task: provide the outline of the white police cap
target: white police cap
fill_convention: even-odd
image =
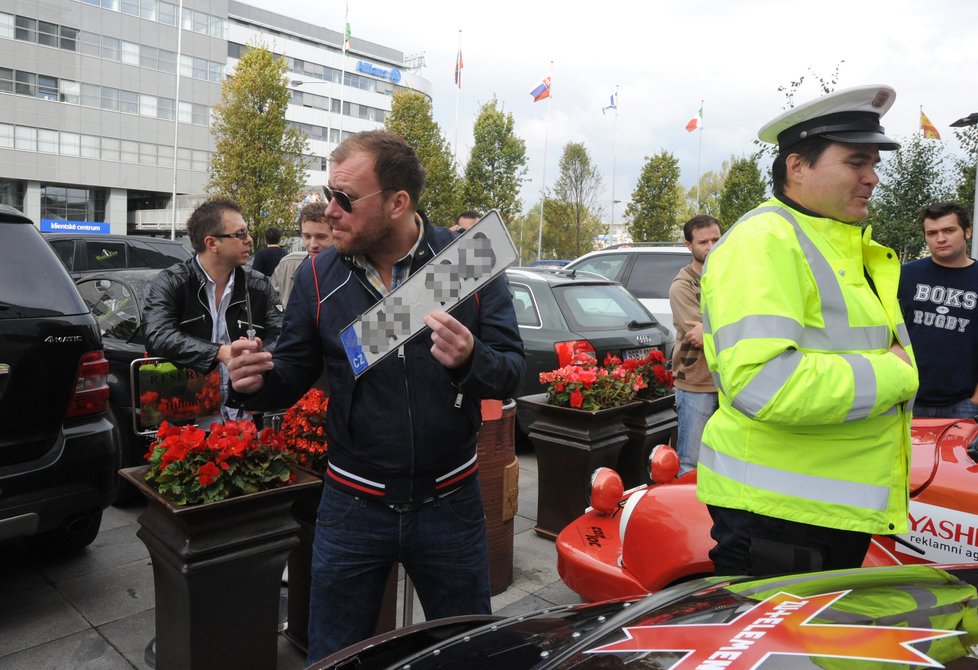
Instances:
[[[869,85],[840,90],[788,110],[769,122],[759,131],[758,136],[761,141],[778,145],[781,152],[803,140],[819,136],[838,142],[856,144],[876,144],[880,150],[897,150],[900,145],[885,135],[879,119],[890,109],[895,100],[895,89],[884,85]]]

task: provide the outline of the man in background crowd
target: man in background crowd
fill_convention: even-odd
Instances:
[[[279,244],[281,237],[281,230],[273,226],[265,230],[266,247],[255,254],[252,268],[268,277],[270,277],[278,264],[287,252]]]
[[[319,201],[306,204],[300,212],[300,232],[304,250],[286,255],[279,263],[271,277],[272,284],[278,292],[284,308],[286,306],[298,271],[305,261],[332,246],[332,235],[330,225],[325,215],[327,204]]]
[[[920,221],[931,256],[902,265],[899,298],[920,371],[920,385],[913,408],[914,415],[922,417],[961,418],[973,419],[978,413],[978,325],[978,264],[968,255],[968,244],[973,234],[969,211],[955,202],[941,202],[922,209]]]
[[[700,215],[692,218],[684,224],[683,230],[686,247],[690,250],[692,258],[690,264],[681,269],[670,286],[669,297],[676,337],[673,358],[675,401],[678,418],[678,432],[676,448],[680,458],[680,476],[695,468],[698,461],[701,438],[706,423],[718,407],[717,391],[703,353],[703,329],[700,302],[701,294],[700,279],[707,254],[721,236],[719,221],[710,215]]]

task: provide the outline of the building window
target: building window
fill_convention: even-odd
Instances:
[[[60,48],[65,50],[76,51],[77,47],[77,37],[79,32],[77,29],[64,26],[60,26]]]
[[[167,2],[160,2],[158,6],[159,16],[158,21],[165,25],[176,26],[177,7]]]
[[[24,211],[24,202],[26,191],[26,182],[15,180],[0,180],[0,203],[13,207],[21,211]]]
[[[119,161],[120,149],[120,144],[118,139],[110,138],[101,138],[101,154],[102,160],[109,161]]]
[[[96,136],[86,135],[81,135],[80,156],[88,158],[93,158],[98,159],[100,156],[100,138]]]
[[[157,97],[148,95],[142,94],[139,97],[139,115],[144,116],[155,118],[157,117]]]
[[[50,184],[42,184],[40,189],[41,203],[41,218],[46,219],[81,221],[104,221],[106,189],[90,189],[78,187]]]
[[[158,148],[157,154],[158,166],[166,168],[172,168],[173,164],[173,146],[161,145]]]
[[[60,132],[60,153],[64,155],[76,156],[80,155],[80,135],[76,133],[66,132]]]
[[[169,50],[159,49],[158,54],[158,69],[163,72],[172,73],[176,73],[176,53]]]
[[[44,129],[37,129],[37,151],[48,153],[58,153],[58,146],[59,140],[57,131]]]
[[[159,69],[158,50],[157,48],[145,45],[141,45],[139,49],[139,65],[142,67],[157,70]]]
[[[7,93],[14,93],[14,71],[10,68],[4,68],[0,67],[0,92]]]
[[[135,163],[139,163],[139,143],[134,141],[122,140],[120,142],[120,157],[122,162]]]
[[[30,96],[33,97],[36,95],[36,75],[32,73],[20,71],[15,71],[15,90],[17,94]]]
[[[81,86],[81,105],[97,108],[101,106],[100,98],[101,96],[100,87],[97,85],[82,83]]]
[[[80,86],[78,82],[61,79],[59,83],[60,91],[60,101],[72,104],[80,104]]]
[[[38,75],[38,81],[37,96],[41,99],[51,101],[58,101],[59,97],[58,88],[58,78],[42,75]]]
[[[192,123],[196,125],[208,126],[210,122],[209,107],[205,105],[193,103]]]
[[[200,172],[206,172],[208,169],[208,158],[209,160],[208,152],[194,150],[192,153],[192,170]]]
[[[37,24],[36,20],[18,15],[15,19],[15,38],[22,41],[36,42],[37,38]]]
[[[104,8],[109,9],[113,11],[119,11],[119,0],[101,0],[101,6]]]
[[[178,109],[178,121],[181,123],[192,123],[192,105],[188,102],[180,102]]]
[[[223,77],[224,65],[220,63],[212,62],[208,62],[208,80],[212,82],[219,83],[222,81]]]
[[[59,45],[59,26],[53,23],[42,21],[38,21],[38,43],[45,46],[49,46],[57,48]]]
[[[164,120],[173,120],[174,116],[174,106],[173,99],[161,97],[157,99],[157,118]]]
[[[101,39],[101,57],[109,60],[118,61],[120,60],[120,40],[103,35]]]
[[[83,31],[79,33],[80,49],[82,54],[96,57],[100,56],[100,36],[94,33]]]
[[[177,168],[189,170],[192,167],[191,150],[187,148],[178,148],[177,155]]]
[[[14,23],[14,15],[6,13],[0,13],[0,38],[14,38],[15,34]]]
[[[139,4],[138,0],[122,0],[121,5],[121,9],[122,13],[123,13],[135,16],[139,16]]]
[[[7,148],[14,148],[14,126],[11,124],[0,124],[0,147]]]
[[[119,111],[124,113],[135,114],[139,114],[139,96],[136,92],[123,90],[119,90]]]
[[[20,126],[15,127],[15,148],[20,150],[37,151],[37,130],[34,128]]]
[[[156,166],[157,164],[157,145],[146,143],[139,143],[139,161],[141,165]]]
[[[140,62],[140,48],[138,44],[126,41],[121,41],[121,57],[120,59],[122,63],[139,66]]]
[[[112,111],[118,111],[119,107],[119,90],[109,87],[101,87],[101,108]]]
[[[140,17],[152,21],[156,21],[157,15],[157,0],[140,0]]]

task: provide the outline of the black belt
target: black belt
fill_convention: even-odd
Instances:
[[[463,487],[457,487],[445,493],[429,497],[422,500],[414,501],[410,501],[403,503],[384,503],[387,507],[398,514],[416,512],[425,505],[440,499],[446,498],[461,489]]]

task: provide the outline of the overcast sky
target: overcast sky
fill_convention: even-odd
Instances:
[[[464,65],[458,115],[459,160],[464,166],[472,141],[471,128],[481,105],[494,96],[515,117],[516,133],[527,142],[528,170],[522,196],[525,210],[539,200],[541,184],[552,187],[563,145],[583,141],[604,178],[603,216],[609,219],[614,172],[615,219],[619,221],[647,156],[666,149],[679,159],[684,186],[692,187],[699,171],[719,170],[723,160],[752,153],[757,130],[780,112],[786,102],[777,89],[812,70],[828,78],[841,60],[838,88],[883,82],[896,88],[897,101],[882,122],[890,136],[906,137],[918,131],[920,106],[937,127],[949,149],[959,151],[948,123],[978,109],[978,3],[965,0],[893,0],[889,3],[829,0],[814,2],[703,0],[696,2],[607,0],[603,2],[511,0],[441,2],[377,0],[348,0],[352,35],[412,54],[424,53],[426,65],[419,73],[432,82],[434,115],[449,143],[456,137],[456,90],[452,73],[460,39]],[[279,0],[270,9],[342,31],[345,1]],[[534,103],[529,93],[549,72],[552,77],[552,100]],[[698,132],[688,133],[683,128],[705,101],[701,159]],[[819,95],[810,74],[795,104]],[[618,116],[600,111],[618,86]]]

